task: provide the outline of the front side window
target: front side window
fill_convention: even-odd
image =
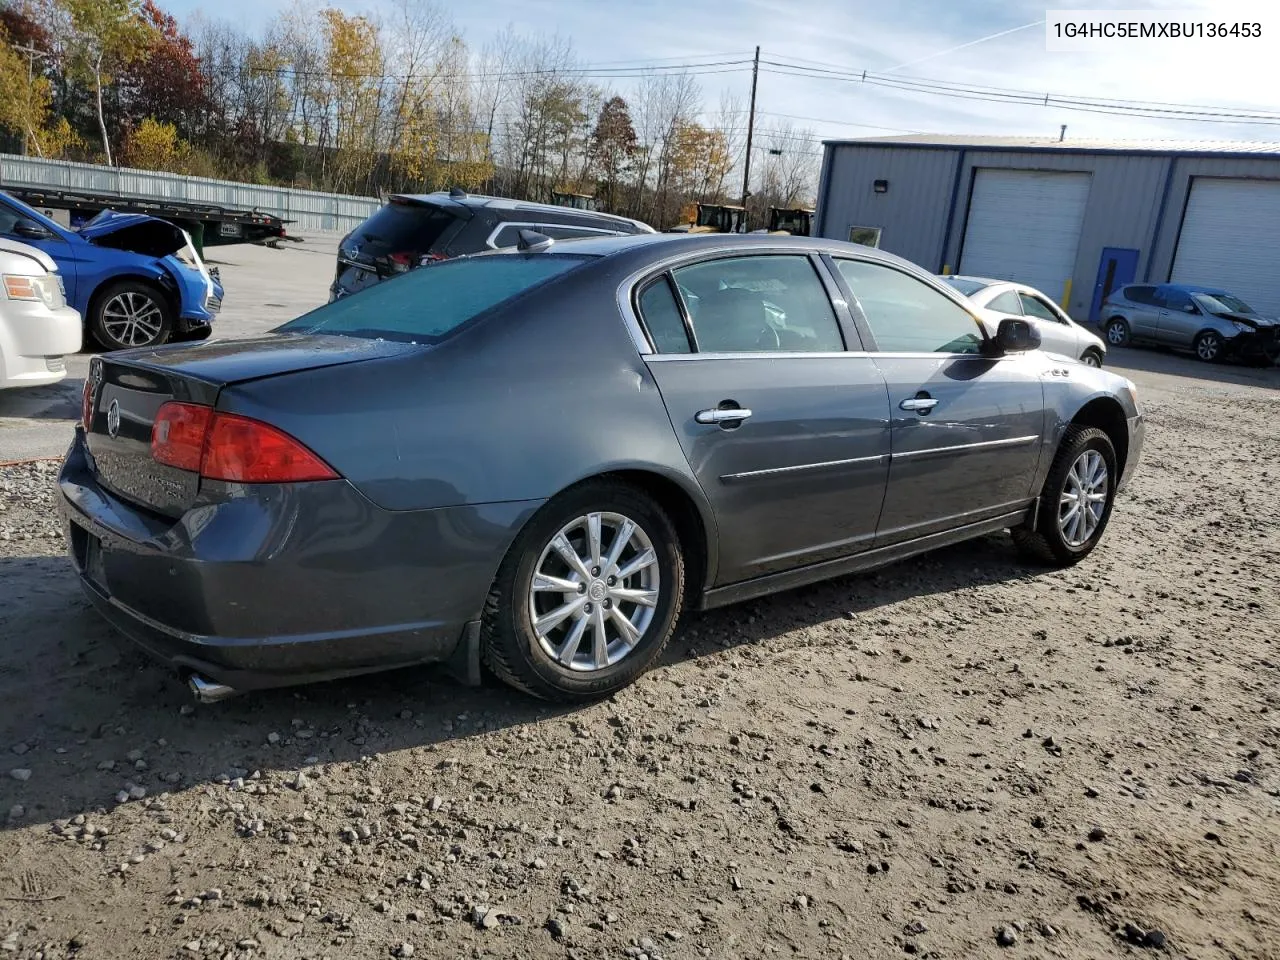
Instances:
[[[1062,319],[1046,304],[1038,298],[1023,293],[1021,299],[1025,315],[1050,322],[1063,323]]]
[[[1015,291],[1007,291],[997,296],[988,304],[988,308],[994,311],[1015,316],[1023,315],[1022,305]]]
[[[672,273],[689,312],[698,353],[769,352],[843,352],[844,343],[830,298],[807,255],[761,255],[718,259],[677,269]]]
[[[870,262],[840,259],[835,262],[874,335],[880,351],[887,352],[977,354],[985,341],[978,321],[958,304],[920,280],[892,267]]]
[[[438,343],[463,324],[494,307],[587,262],[591,257],[543,254],[510,254],[495,254],[436,262],[362,290],[360,294],[335,300],[276,328],[277,332],[330,334],[421,343]]]
[[[1157,292],[1157,300],[1160,306],[1175,312],[1195,312],[1196,309],[1189,294],[1181,290],[1170,288],[1165,288]]]

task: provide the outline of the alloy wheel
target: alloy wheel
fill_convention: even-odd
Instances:
[[[145,294],[127,290],[113,296],[103,307],[102,327],[108,335],[118,343],[128,347],[148,346],[158,339],[163,328],[164,317],[160,307],[153,298]]]
[[[1059,503],[1058,526],[1064,541],[1071,547],[1080,547],[1087,543],[1097,530],[1106,510],[1109,486],[1109,473],[1105,459],[1097,450],[1087,449],[1078,457],[1068,473]]]
[[[1221,340],[1214,334],[1210,334],[1206,333],[1199,338],[1196,344],[1196,351],[1197,355],[1202,361],[1211,362],[1217,359],[1221,349]]]
[[[1107,329],[1107,338],[1109,343],[1118,346],[1122,345],[1127,341],[1128,337],[1127,326],[1122,322],[1118,321],[1111,324]]]
[[[653,621],[661,587],[657,554],[649,536],[636,522],[619,513],[595,512],[580,516],[563,526],[542,551],[531,580],[528,599],[530,619],[539,645],[560,667],[585,672],[601,670],[620,662],[636,647]]]

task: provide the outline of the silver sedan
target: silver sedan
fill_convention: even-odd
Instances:
[[[1106,346],[1103,340],[1074,321],[1046,295],[1032,287],[1012,282],[969,276],[943,276],[942,279],[984,311],[984,320],[993,331],[1004,317],[1013,317],[1029,321],[1040,333],[1044,350],[1077,360],[1090,366],[1102,367],[1106,353]]]

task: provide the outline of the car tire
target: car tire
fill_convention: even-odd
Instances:
[[[1128,346],[1131,339],[1131,333],[1129,325],[1123,318],[1116,317],[1109,320],[1104,328],[1107,342],[1111,346],[1121,347]]]
[[[173,307],[160,289],[153,285],[139,281],[127,280],[112,284],[97,293],[90,309],[90,333],[102,348],[109,351],[162,345],[170,340],[174,326]]]
[[[502,681],[536,697],[563,702],[581,702],[605,697],[629,685],[657,659],[677,626],[685,596],[685,564],[678,532],[661,507],[642,491],[615,480],[592,480],[565,491],[539,510],[517,537],[502,564],[486,602],[481,628],[481,652],[484,665]],[[589,548],[593,518],[597,518],[597,552]],[[636,571],[616,580],[609,570],[621,573],[640,563]],[[618,597],[624,590],[627,596],[652,600],[652,605]],[[618,548],[617,538],[632,528],[626,543]],[[563,550],[567,545],[577,565],[570,563]],[[623,633],[637,633],[629,646]],[[556,590],[576,583],[576,590]],[[604,562],[592,566],[593,555]],[[610,564],[611,551],[620,551]],[[644,563],[651,550],[653,563]],[[535,576],[542,588],[534,591]]]
[[[1224,350],[1225,343],[1221,335],[1213,331],[1204,331],[1196,337],[1193,346],[1194,352],[1199,359],[1208,363],[1215,363],[1221,361]]]
[[[1081,362],[1091,367],[1100,368],[1104,365],[1102,356],[1097,350],[1089,349],[1084,352],[1081,357]]]
[[[1106,433],[1096,428],[1074,425],[1067,428],[1043,487],[1035,525],[1015,528],[1011,531],[1016,546],[1025,557],[1036,562],[1058,567],[1074,565],[1088,555],[1101,539],[1110,518],[1119,477],[1114,446]],[[1100,494],[1102,499],[1089,499]]]

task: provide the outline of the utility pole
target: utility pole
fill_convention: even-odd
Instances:
[[[749,116],[744,164],[744,172],[741,204],[744,208],[742,220],[742,231],[746,233],[747,219],[746,208],[748,203],[752,144],[759,65],[760,51],[758,44],[755,49],[749,112]]]

